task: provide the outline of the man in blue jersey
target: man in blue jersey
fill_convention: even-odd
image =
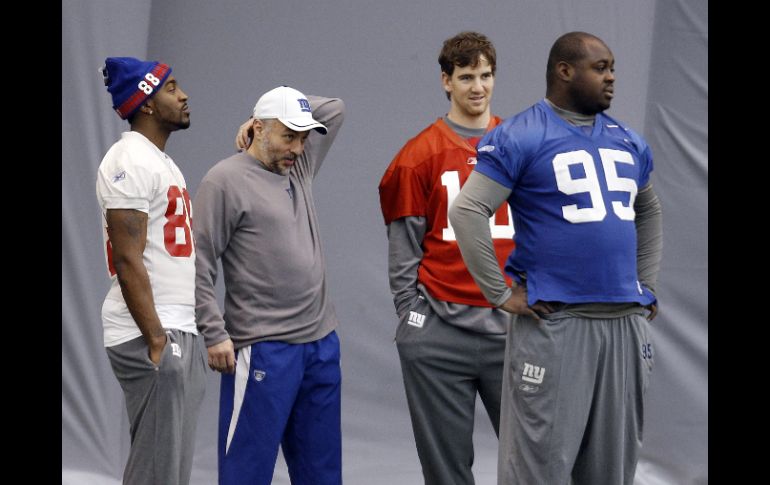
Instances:
[[[605,114],[614,95],[614,56],[602,40],[585,32],[572,32],[559,37],[549,53],[546,98],[502,123],[478,143],[478,163],[450,211],[450,220],[467,267],[489,302],[518,316],[508,333],[501,408],[498,483],[554,484],[609,485],[632,484],[642,438],[643,400],[653,362],[648,320],[653,320],[657,310],[654,292],[661,255],[661,209],[649,178],[653,167],[651,150],[641,136]],[[516,246],[506,262],[505,271],[515,280],[512,288],[506,286],[495,257],[487,220],[504,199],[510,204],[514,221]]]

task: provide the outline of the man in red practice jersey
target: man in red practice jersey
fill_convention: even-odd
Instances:
[[[485,299],[466,268],[447,217],[448,210],[476,163],[476,144],[483,135],[501,122],[500,118],[490,114],[490,102],[495,80],[496,56],[494,46],[483,34],[463,32],[445,41],[439,57],[442,85],[450,102],[448,113],[406,143],[388,167],[379,185],[381,207],[389,238],[389,279],[399,320],[396,340],[417,448],[426,484],[447,485],[474,484],[471,468],[474,456],[472,439],[476,394],[480,395],[494,428],[498,432],[506,328],[510,320],[509,314],[493,307]],[[507,206],[503,204],[489,222],[500,267],[513,248],[513,225]]]

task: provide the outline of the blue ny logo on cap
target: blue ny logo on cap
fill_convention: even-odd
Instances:
[[[311,112],[311,108],[309,103],[307,99],[302,98],[297,100],[299,102],[301,111],[306,112]]]

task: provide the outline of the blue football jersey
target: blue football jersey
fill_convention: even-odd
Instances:
[[[512,190],[508,200],[514,220],[516,246],[507,259],[505,271],[520,282],[525,273],[529,305],[539,300],[573,303],[604,302],[636,302],[646,305],[656,300],[651,292],[639,283],[636,264],[637,250],[634,204],[637,191],[648,183],[653,166],[651,150],[641,136],[605,114],[598,114],[590,134],[560,118],[543,100],[530,108],[508,119],[483,137],[479,143],[476,170]]]

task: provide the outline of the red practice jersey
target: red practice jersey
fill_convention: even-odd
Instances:
[[[422,246],[424,254],[418,270],[418,281],[424,285],[433,297],[445,301],[477,306],[491,307],[483,295],[465,266],[456,239],[454,231],[448,220],[448,210],[476,164],[476,144],[480,138],[462,139],[440,118],[435,122],[406,143],[388,167],[379,185],[380,202],[385,224],[403,217],[413,216],[426,217],[427,227]],[[512,218],[507,203],[503,203],[490,220],[490,227],[498,262],[502,268],[514,245],[512,238],[514,233]],[[486,131],[491,130],[502,121],[499,117],[493,116]],[[511,285],[510,278],[506,276],[506,282]]]

